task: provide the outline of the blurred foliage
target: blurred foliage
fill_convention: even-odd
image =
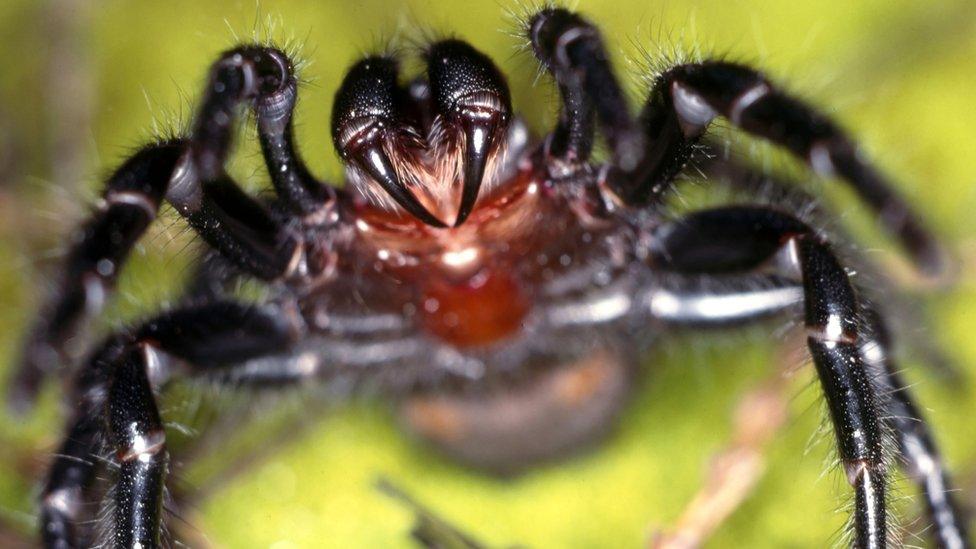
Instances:
[[[242,1],[99,2],[6,0],[0,4],[0,35],[7,56],[0,73],[0,374],[12,363],[27,320],[34,314],[59,247],[99,186],[99,177],[142,140],[186,121],[208,65],[219,51],[256,33],[298,46],[307,81],[297,113],[299,140],[314,173],[336,180],[341,172],[327,132],[332,93],[347,66],[365,51],[447,33],[463,37],[493,56],[509,75],[516,106],[539,132],[553,123],[556,96],[545,78],[536,83],[536,66],[530,55],[516,52],[515,24],[504,12],[529,9],[510,2],[412,1]],[[182,513],[200,538],[224,547],[410,547],[411,509],[377,492],[374,480],[383,474],[458,528],[489,544],[541,547],[635,547],[672,522],[701,483],[710,455],[727,441],[730,414],[741,394],[771,374],[776,353],[761,331],[750,335],[707,338],[694,334],[663,343],[649,358],[651,374],[608,443],[590,454],[504,481],[470,472],[434,455],[399,433],[386,406],[367,400],[322,415],[306,433],[284,444],[274,433],[288,424],[272,422],[256,436],[281,450]],[[577,7],[602,27],[620,73],[625,74],[636,99],[641,92],[642,51],[671,51],[673,43],[752,62],[838,117],[897,181],[956,253],[960,270],[953,288],[924,291],[910,284],[906,291],[921,296],[932,323],[924,328],[964,371],[961,384],[940,381],[919,361],[908,362],[908,375],[971,505],[976,502],[976,438],[971,418],[976,416],[976,233],[976,184],[973,94],[976,89],[976,6],[969,0],[920,3],[908,0],[821,1],[622,0],[615,2],[580,1]],[[821,420],[817,388],[808,367],[791,383],[791,420],[770,448],[768,470],[755,492],[710,541],[712,547],[816,547],[839,537],[848,489],[838,469],[825,470],[831,439],[808,445]],[[32,494],[61,430],[58,387],[50,387],[36,413],[20,419],[0,410],[0,539],[29,533],[33,527]],[[189,242],[172,217],[146,240],[123,277],[119,301],[107,315],[107,327],[155,311],[174,299],[192,253],[185,250]],[[820,184],[815,188],[866,243],[871,256],[888,266],[893,244],[881,240],[850,192]],[[252,138],[234,163],[233,173],[256,189],[265,186]],[[234,460],[236,451],[217,446],[196,467],[179,473],[187,485]],[[918,502],[898,501],[907,516],[917,515]],[[193,407],[169,397],[167,413]],[[308,414],[300,403],[283,406]]]

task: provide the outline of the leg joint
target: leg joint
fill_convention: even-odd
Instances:
[[[120,448],[117,453],[117,457],[120,462],[128,462],[136,460],[143,462],[152,462],[158,460],[157,455],[161,453],[165,448],[165,433],[162,429],[158,429],[142,434],[133,435],[128,440],[127,446]]]

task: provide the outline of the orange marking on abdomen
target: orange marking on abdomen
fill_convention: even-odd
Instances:
[[[471,347],[487,345],[498,341],[519,330],[530,307],[529,300],[517,280],[506,270],[485,268],[473,276],[461,282],[454,282],[438,277],[428,282],[419,305],[423,326],[428,332],[457,347]]]

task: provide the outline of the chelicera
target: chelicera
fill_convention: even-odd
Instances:
[[[394,56],[369,56],[350,68],[336,95],[331,135],[347,167],[347,184],[342,190],[319,181],[306,168],[293,143],[292,116],[299,88],[291,60],[279,48],[245,44],[222,54],[212,67],[191,131],[186,136],[147,145],[124,162],[107,181],[104,197],[69,254],[60,286],[28,339],[11,398],[27,406],[45,377],[63,363],[65,342],[100,308],[131,248],[167,200],[210,248],[184,305],[106,339],[76,372],[64,442],[51,463],[41,497],[41,535],[47,547],[75,547],[92,542],[83,510],[106,449],[118,464],[108,542],[119,547],[159,546],[168,452],[155,394],[173,380],[189,376],[255,386],[337,381],[375,384],[406,395],[404,413],[413,429],[459,459],[491,470],[510,471],[571,451],[605,431],[628,392],[637,356],[667,326],[730,325],[787,313],[800,315],[833,424],[840,460],[854,493],[853,544],[875,549],[890,544],[886,436],[893,432],[902,462],[927,501],[932,538],[942,547],[968,547],[964,523],[950,495],[950,483],[926,426],[897,374],[881,314],[865,300],[822,232],[783,207],[744,203],[698,211],[673,220],[665,201],[713,119],[720,117],[799,156],[818,175],[845,180],[860,196],[923,272],[936,273],[944,266],[940,248],[913,212],[835,124],[749,67],[716,59],[672,66],[656,77],[638,117],[631,114],[596,27],[572,11],[547,7],[526,20],[524,32],[535,54],[558,85],[562,104],[556,128],[536,139],[512,111],[506,80],[489,58],[460,39],[430,43],[423,52],[427,74],[404,85]],[[225,171],[235,120],[242,106],[251,109],[276,197],[263,203],[245,194]],[[259,304],[243,304],[224,291],[229,280],[243,277],[266,281],[271,296]],[[608,160],[590,161],[597,131],[607,140]],[[706,278],[723,284],[694,285]]]

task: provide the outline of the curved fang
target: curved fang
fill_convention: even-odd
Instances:
[[[466,109],[461,116],[461,123],[465,138],[466,147],[464,159],[462,196],[454,226],[459,226],[467,219],[473,209],[479,194],[489,157],[497,134],[506,117],[499,110],[477,109]]]
[[[461,40],[449,39],[431,45],[427,52],[426,57],[431,92],[437,111],[462,133],[465,143],[462,196],[454,226],[459,226],[467,219],[475,205],[490,156],[496,147],[495,142],[507,126],[511,105],[508,87],[504,77],[488,57]]]
[[[444,229],[447,225],[441,221],[422,205],[416,197],[400,180],[391,161],[383,150],[379,141],[367,145],[354,155],[354,160],[402,207],[408,212],[430,226]]]

